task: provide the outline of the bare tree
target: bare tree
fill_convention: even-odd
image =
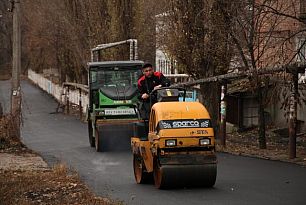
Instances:
[[[258,70],[263,68],[289,64],[295,59],[296,49],[294,36],[302,32],[297,14],[299,2],[295,0],[287,1],[280,0],[276,1],[262,0],[250,0],[246,1],[235,1],[235,10],[231,13],[224,11],[223,12],[228,20],[229,30],[229,34],[234,45],[234,56],[240,58],[236,64],[240,65],[241,70],[252,72],[252,77],[250,80],[251,85],[256,93],[258,101],[259,144],[259,148],[266,148],[265,125],[264,109],[265,107],[264,97],[266,94],[264,87],[269,85],[267,78],[262,78],[258,76]]]
[[[0,71],[3,70],[7,72],[9,72],[11,64],[11,55],[12,43],[11,39],[12,31],[12,18],[11,14],[8,10],[9,6],[8,1],[1,1],[0,4],[0,57],[1,55],[0,62]]]
[[[221,10],[231,10],[231,2],[216,0],[194,1],[189,0],[187,1],[171,0],[168,5],[168,11],[163,14],[164,25],[160,26],[161,28],[162,37],[158,40],[158,44],[163,45],[169,56],[178,62],[178,69],[193,76],[195,79],[217,75],[226,73],[228,69],[231,56],[225,19],[224,15]],[[201,93],[203,97],[203,103],[207,106],[212,117],[214,126],[218,126],[219,106],[215,106],[219,104],[220,85],[216,83],[201,85]]]
[[[137,38],[139,41],[139,57],[144,60],[154,63],[155,59],[155,25],[153,21],[155,13],[153,1],[129,0],[120,1],[108,0],[69,0],[65,1],[55,0],[50,2],[45,0],[25,0],[23,3],[25,20],[24,25],[24,33],[25,39],[24,50],[29,60],[28,64],[32,69],[39,70],[51,68],[58,68],[62,77],[60,81],[62,82],[66,80],[66,76],[69,76],[70,80],[85,83],[86,79],[86,64],[90,59],[90,49],[98,44],[124,40],[131,38]],[[103,53],[103,57],[108,60],[120,60],[128,58],[128,46],[125,48],[117,48]]]

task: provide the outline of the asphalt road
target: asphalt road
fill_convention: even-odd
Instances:
[[[22,130],[22,136],[23,140],[27,146],[41,153],[48,163],[52,164],[60,161],[65,163],[73,169],[77,170],[81,177],[90,187],[95,193],[101,196],[106,196],[122,201],[126,204],[144,204],[148,205],[163,204],[171,205],[190,204],[231,204],[235,205],[242,204],[290,204],[299,205],[306,204],[306,169],[292,164],[224,154],[218,154],[218,161],[219,159],[217,181],[215,187],[210,189],[203,188],[166,190],[158,190],[152,185],[137,185],[134,180],[132,164],[132,156],[130,152],[112,153],[97,153],[94,149],[89,147],[87,135],[87,125],[73,117],[60,114],[49,114],[55,111],[57,104],[52,98],[35,87],[25,82],[22,83],[23,97],[23,106],[24,126]],[[9,84],[0,82],[1,87],[0,91],[7,90],[3,87]],[[0,102],[5,100],[5,95],[0,92]]]

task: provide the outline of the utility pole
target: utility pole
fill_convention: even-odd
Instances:
[[[12,77],[12,81],[11,102],[11,113],[14,117],[15,126],[18,137],[20,136],[20,132],[21,112],[21,102],[20,83],[21,61],[21,38],[20,17],[20,0],[10,0],[11,4],[11,6],[10,11],[13,12],[13,58]]]
[[[292,159],[296,158],[296,143],[297,123],[297,108],[298,88],[298,72],[296,71],[292,71],[292,75],[291,92],[289,108],[289,158]]]

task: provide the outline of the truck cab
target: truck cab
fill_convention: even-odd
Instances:
[[[112,118],[113,116],[125,118],[135,114],[133,106],[137,101],[137,82],[138,78],[141,73],[141,67],[144,63],[141,61],[113,61],[109,62],[97,62],[89,63],[89,108],[90,112],[95,111],[97,117],[108,118]]]

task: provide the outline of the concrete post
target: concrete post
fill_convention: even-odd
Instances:
[[[12,80],[11,102],[11,113],[15,118],[15,123],[16,133],[19,138],[20,134],[21,110],[21,102],[20,83],[21,61],[21,38],[20,17],[20,0],[15,0],[13,1],[12,1],[13,23],[13,59]]]
[[[296,158],[296,135],[297,129],[296,131],[297,125],[297,105],[298,85],[298,74],[297,72],[293,72],[292,75],[291,92],[289,108],[289,158],[291,159]]]
[[[221,145],[225,147],[226,145],[226,112],[227,106],[226,102],[225,97],[227,93],[227,85],[228,84],[224,83],[223,84],[221,87],[221,95],[220,112],[220,131]]]

